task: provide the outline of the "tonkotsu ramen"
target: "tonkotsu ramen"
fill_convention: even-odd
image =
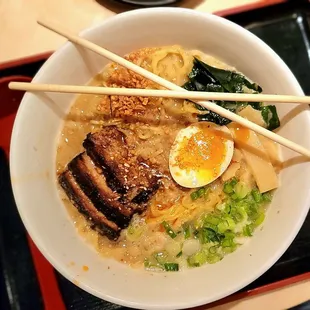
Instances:
[[[112,257],[134,267],[144,266],[147,270],[174,271],[218,262],[245,242],[264,221],[266,208],[272,199],[272,192],[279,186],[278,173],[281,168],[277,144],[190,101],[175,99],[115,96],[80,95],[75,101],[65,122],[60,136],[57,157],[57,171],[61,195],[78,231],[89,242],[104,256]],[[259,93],[263,89],[235,69],[215,58],[196,50],[186,50],[178,45],[152,48],[144,48],[126,55],[126,59],[190,91],[198,91]],[[164,88],[115,63],[111,63],[91,81],[90,85],[109,87],[152,89]],[[275,106],[267,106],[262,103],[222,102],[215,103],[254,122],[271,130],[280,126]]]

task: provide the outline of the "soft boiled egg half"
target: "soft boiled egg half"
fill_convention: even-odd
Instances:
[[[230,130],[225,126],[220,126],[210,122],[200,122],[191,125],[179,131],[177,135],[170,151],[169,162],[169,169],[174,180],[180,185],[187,188],[193,188],[205,186],[221,176],[228,167],[232,159],[234,148],[234,142]]]

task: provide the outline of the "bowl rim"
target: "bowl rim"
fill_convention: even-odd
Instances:
[[[143,8],[125,12],[112,16],[93,26],[87,28],[78,34],[83,38],[93,31],[111,22],[116,22],[128,17],[137,17],[142,14],[155,13],[159,14],[163,13],[176,14],[184,13],[203,18],[211,19],[216,23],[220,23],[228,27],[233,27],[241,36],[245,37],[254,44],[259,46],[265,50],[277,65],[289,78],[298,95],[304,95],[302,89],[297,80],[291,71],[281,58],[262,40],[246,29],[222,17],[208,13],[185,8]],[[164,309],[182,309],[199,306],[213,302],[230,295],[236,292],[251,283],[263,274],[283,255],[295,238],[301,227],[308,213],[310,204],[310,191],[304,202],[304,206],[295,224],[295,229],[291,231],[290,237],[283,241],[276,254],[272,256],[252,274],[241,281],[229,289],[214,295],[210,298],[206,295],[202,296],[199,300],[194,300],[185,304],[175,301]],[[22,208],[23,202],[23,198],[18,193],[16,185],[12,181],[12,188],[18,211],[29,235],[43,255],[58,272],[74,284],[75,273],[65,266],[65,264],[56,260],[41,237],[35,233],[29,220],[27,214]],[[156,304],[150,305],[143,302],[129,301],[103,293],[95,289],[81,281],[78,286],[90,294],[112,303],[140,309],[162,309],[162,304]],[[19,160],[15,150],[17,146],[17,138],[20,124],[19,120],[23,117],[23,111],[29,99],[29,94],[26,93],[23,98],[18,109],[15,120],[11,137],[10,168],[11,180],[17,168],[15,163]],[[41,78],[45,71],[58,55],[62,53],[65,49],[74,44],[70,42],[66,42],[54,52],[42,66],[33,79],[34,82]]]

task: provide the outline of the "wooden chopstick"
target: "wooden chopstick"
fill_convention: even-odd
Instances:
[[[310,97],[308,96],[272,95],[268,94],[255,94],[233,93],[206,92],[188,91],[185,92],[165,90],[140,89],[128,88],[115,88],[92,86],[59,85],[55,84],[39,84],[23,82],[12,82],[8,84],[10,89],[35,92],[53,92],[68,93],[91,94],[104,95],[127,96],[150,97],[176,98],[194,100],[212,100],[229,101],[252,102],[290,103],[299,103],[310,104]]]
[[[39,20],[38,23],[44,27],[64,37],[65,37],[73,43],[77,44],[86,48],[117,63],[164,87],[171,90],[180,91],[187,91],[182,88],[138,66],[115,54],[85,39],[71,33],[66,30],[62,29],[63,28],[48,21]],[[240,124],[245,127],[250,129],[286,147],[310,158],[310,150],[296,143],[258,125],[211,102],[201,101],[196,102],[202,106],[222,116]]]

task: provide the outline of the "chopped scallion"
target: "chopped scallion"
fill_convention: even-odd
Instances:
[[[231,245],[233,246],[227,247],[223,247],[222,250],[225,254],[228,254],[234,252],[236,250],[237,246],[236,244]]]
[[[229,194],[233,193],[233,187],[230,183],[226,183],[225,182],[224,187],[223,191],[227,194]]]
[[[236,194],[237,199],[243,199],[247,196],[250,191],[248,187],[242,182],[238,182],[235,186],[234,190],[235,192],[235,196]]]
[[[205,226],[207,224],[217,225],[221,222],[221,218],[217,216],[211,214],[209,215],[206,217],[205,217],[204,222]]]
[[[199,232],[199,236],[200,242],[201,244],[205,244],[209,242],[220,242],[223,237],[223,235],[208,227],[203,227]]]
[[[224,185],[223,191],[227,194],[230,194],[234,192],[234,188],[237,183],[237,181],[234,177],[232,180],[228,181],[225,182]]]
[[[207,261],[209,264],[213,264],[221,260],[223,257],[218,254],[209,254],[207,257]]]
[[[159,264],[162,264],[167,261],[168,254],[164,251],[162,252],[154,253],[154,257]]]
[[[223,247],[231,247],[232,246],[234,242],[233,243],[233,239],[224,239],[221,244]]]
[[[162,221],[162,226],[163,226],[167,234],[173,239],[177,236],[177,235],[171,227],[165,220],[163,223]]]
[[[272,198],[272,194],[269,192],[264,193],[262,195],[263,201],[267,203],[271,202]]]
[[[144,263],[144,267],[149,270],[157,271],[161,271],[165,269],[159,264],[155,264],[151,262],[147,259],[145,259]]]
[[[244,235],[249,237],[253,235],[253,229],[252,225],[246,225],[243,229],[243,233]]]
[[[207,262],[207,255],[204,251],[200,251],[195,254],[191,256],[187,259],[188,265],[191,267],[197,267],[201,266]]]
[[[258,217],[254,222],[254,226],[257,227],[262,224],[265,218],[265,214],[264,213],[260,213]]]
[[[224,238],[225,239],[234,239],[235,237],[235,233],[228,231],[226,233],[225,231]]]
[[[177,263],[164,263],[164,266],[163,264],[165,271],[179,271],[179,264]]]
[[[258,189],[253,189],[251,193],[255,202],[259,203],[261,202],[263,197],[262,196]]]
[[[199,197],[198,198],[198,193],[199,192],[195,191],[191,193],[190,196],[193,201],[197,200]]]
[[[225,206],[224,212],[225,210],[225,213],[230,214],[231,212],[232,207],[230,206],[232,205],[228,204]]]
[[[225,220],[226,221],[221,221],[223,222],[219,223],[218,227],[218,231],[221,233],[224,233],[227,229],[228,231],[229,226],[228,222]]]
[[[195,191],[190,194],[192,200],[194,201],[204,196],[206,197],[209,192],[209,188],[203,187]]]
[[[191,225],[187,224],[185,225],[183,225],[184,238],[187,239],[189,239],[190,238],[192,234],[192,230]]]
[[[217,248],[219,247],[213,246],[209,248],[209,252],[212,254],[215,254],[217,252]]]
[[[130,224],[127,230],[127,239],[131,241],[134,241],[140,238],[143,233],[143,227],[142,225],[134,224]]]

